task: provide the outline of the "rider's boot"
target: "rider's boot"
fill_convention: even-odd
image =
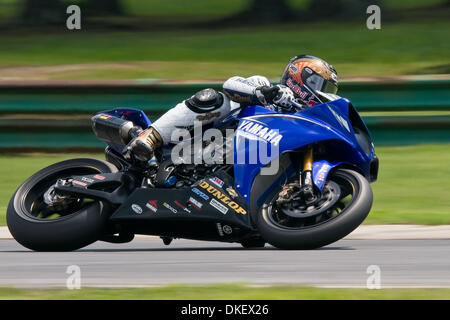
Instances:
[[[162,145],[163,141],[161,136],[155,128],[149,127],[133,140],[129,143],[129,151],[134,157],[140,161],[149,161],[154,155],[154,151]]]

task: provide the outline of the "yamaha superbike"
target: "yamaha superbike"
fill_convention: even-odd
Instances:
[[[156,153],[153,159],[144,162],[124,155],[123,151],[130,140],[152,124],[144,112],[136,109],[116,109],[102,112],[92,117],[93,129],[98,138],[108,143],[105,151],[106,161],[87,158],[79,158],[56,163],[34,174],[20,186],[12,197],[7,210],[7,224],[12,235],[22,245],[35,251],[67,251],[79,249],[99,240],[116,243],[130,242],[136,234],[160,236],[166,245],[176,238],[183,238],[212,241],[236,242],[247,248],[262,247],[267,243],[282,249],[312,249],[330,244],[346,236],[361,224],[370,211],[373,199],[370,184],[377,179],[378,160],[367,128],[356,110],[346,98],[339,98],[333,101],[291,113],[278,113],[260,106],[255,106],[234,110],[213,128],[223,132],[233,128],[234,134],[222,143],[231,147],[232,163],[196,163],[176,162],[171,154],[175,145],[167,145]],[[272,150],[263,161],[248,160],[263,147]]]

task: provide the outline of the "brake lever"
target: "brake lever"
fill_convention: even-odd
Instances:
[[[291,99],[290,102],[291,106],[292,106],[299,110],[303,110],[304,108],[304,106],[298,103]]]

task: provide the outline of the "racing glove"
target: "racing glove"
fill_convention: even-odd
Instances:
[[[289,87],[282,85],[277,85],[275,86],[260,86],[255,89],[255,93],[260,102],[266,105],[269,104],[274,104],[284,108],[291,108],[291,103],[295,98],[293,93]]]

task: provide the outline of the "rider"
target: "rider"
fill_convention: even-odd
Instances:
[[[334,68],[324,60],[310,55],[299,55],[290,59],[281,77],[280,85],[273,86],[266,77],[256,75],[248,78],[235,76],[227,80],[223,85],[223,93],[210,88],[199,91],[193,96],[176,105],[157,120],[147,129],[129,143],[127,150],[140,160],[147,161],[153,157],[153,151],[163,145],[170,142],[172,131],[176,128],[192,128],[195,120],[200,121],[202,125],[213,125],[217,123],[232,110],[253,105],[262,105],[278,112],[295,112],[296,110],[289,101],[293,100],[304,108],[329,101],[337,91],[337,74]]]

